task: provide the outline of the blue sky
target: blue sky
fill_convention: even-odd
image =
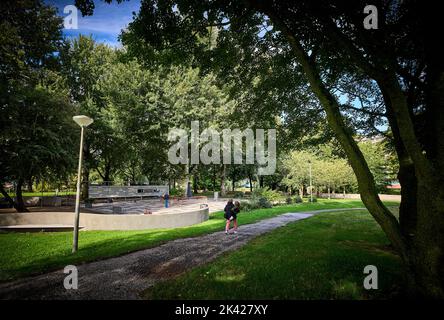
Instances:
[[[118,36],[123,28],[125,28],[133,18],[133,12],[138,12],[140,7],[140,0],[133,0],[125,1],[119,4],[114,1],[110,4],[105,3],[100,0],[95,0],[95,6],[94,15],[82,17],[80,11],[78,11],[78,29],[64,29],[63,32],[66,37],[76,37],[80,34],[87,35],[92,35],[96,41],[107,44],[111,46],[117,47],[121,45],[118,41]],[[58,14],[63,17],[68,16],[62,12],[66,5],[74,5],[74,0],[44,0],[45,3],[55,6],[58,10]]]

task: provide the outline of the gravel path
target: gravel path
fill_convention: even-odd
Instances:
[[[254,223],[240,226],[237,234],[226,235],[223,231],[193,238],[178,239],[153,248],[143,250],[113,258],[84,264],[78,266],[78,274],[79,278],[77,290],[66,290],[62,284],[66,274],[61,270],[33,277],[26,278],[11,282],[0,284],[0,299],[140,299],[139,293],[160,281],[179,275],[194,267],[210,262],[223,253],[237,249],[256,237],[292,222],[310,217],[315,213],[352,210],[363,210],[361,209],[331,209],[297,213],[288,213]]]

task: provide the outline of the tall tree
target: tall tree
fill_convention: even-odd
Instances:
[[[119,151],[113,147],[119,142],[108,138],[111,130],[102,112],[104,108],[103,95],[98,84],[99,79],[103,77],[106,71],[116,59],[116,55],[113,49],[105,45],[96,43],[91,37],[80,36],[67,42],[60,52],[60,58],[62,62],[62,67],[61,71],[66,80],[69,91],[70,101],[78,106],[78,112],[89,116],[94,119],[94,123],[86,132],[84,146],[84,155],[85,161],[82,170],[82,185],[81,190],[83,199],[88,198],[89,176],[91,169],[97,168],[103,164],[105,172],[115,152]],[[103,161],[106,163],[99,163]]]
[[[0,64],[0,110],[1,116],[0,153],[0,189],[2,193],[18,211],[26,211],[22,195],[22,187],[25,181],[50,174],[61,178],[73,169],[73,142],[72,127],[69,122],[74,110],[66,99],[63,82],[53,71],[58,69],[58,58],[54,53],[60,49],[62,43],[61,26],[62,21],[57,15],[55,9],[38,1],[2,1],[0,5]],[[15,181],[16,202],[12,200],[2,187],[5,181]]]

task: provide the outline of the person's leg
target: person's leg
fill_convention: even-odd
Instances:
[[[227,234],[230,228],[230,221],[228,218],[226,221],[225,231]]]
[[[237,219],[234,219],[234,231],[237,232],[238,224]]]

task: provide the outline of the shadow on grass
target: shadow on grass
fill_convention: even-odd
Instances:
[[[367,212],[336,212],[320,214],[309,219],[296,222],[256,239],[237,251],[223,255],[210,264],[197,268],[175,279],[165,281],[146,291],[143,296],[148,299],[384,299],[397,297],[402,283],[401,260],[389,250],[383,250],[388,244],[386,237]],[[378,269],[378,290],[365,290],[363,283],[365,276],[363,270],[366,265],[375,265]]]

